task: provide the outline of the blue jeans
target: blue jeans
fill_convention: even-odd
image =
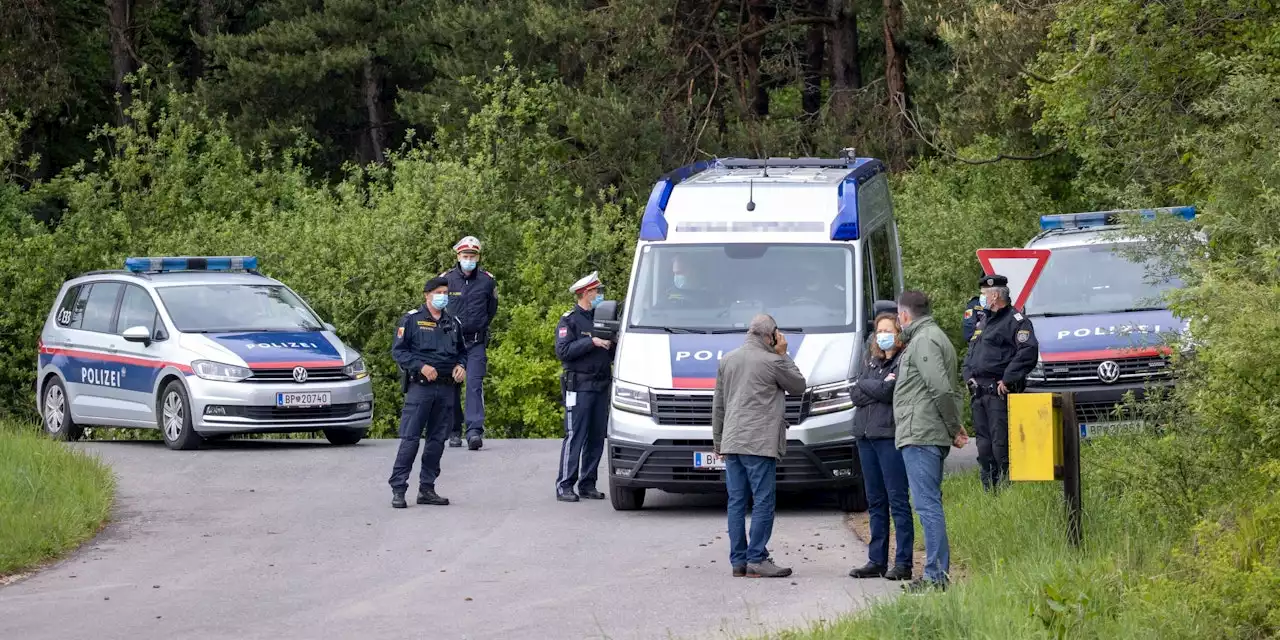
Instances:
[[[871,541],[869,545],[869,561],[880,566],[888,566],[888,541],[891,515],[896,538],[895,565],[912,567],[914,532],[909,496],[908,479],[902,454],[896,447],[893,438],[859,438],[856,443],[869,507]]]
[[[777,459],[752,455],[728,454],[724,456],[726,465],[726,482],[728,494],[728,527],[731,566],[736,567],[762,562],[769,557],[767,545],[772,533],[776,503],[776,481]],[[753,499],[749,544],[745,524],[748,495]]]
[[[925,580],[944,584],[948,579],[950,554],[942,498],[943,461],[949,452],[949,447],[907,445],[900,450],[905,465],[913,506],[920,519],[925,538],[926,553]]]

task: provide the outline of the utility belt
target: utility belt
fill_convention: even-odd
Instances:
[[[586,391],[596,391],[601,389],[595,388],[602,385],[607,388],[611,376],[607,375],[591,374],[587,374],[567,371],[563,371],[560,377],[561,390],[562,396],[567,392]]]
[[[410,371],[402,368],[400,371],[400,386],[402,393],[407,392],[411,384],[426,385],[446,385],[453,386],[455,383],[452,377],[452,368],[443,370],[437,367],[437,378],[433,381],[429,381],[422,375],[420,371]]]
[[[998,384],[1000,380],[988,378],[974,378],[974,384],[969,385],[970,390],[974,397],[993,396],[999,396]],[[1025,389],[1025,382],[1019,382],[1007,385],[1009,393],[1018,393]]]
[[[488,336],[488,330],[480,330],[482,331],[472,332],[463,331],[462,336],[464,345],[469,346],[483,342],[487,342]]]

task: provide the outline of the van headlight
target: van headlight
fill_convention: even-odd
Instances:
[[[650,393],[649,388],[620,381],[614,381],[612,396],[612,406],[617,409],[643,415],[650,415],[651,411],[650,400]]]
[[[854,381],[846,381],[813,387],[808,390],[810,398],[810,406],[809,415],[818,415],[851,409],[853,405],[850,395],[850,390]]]
[[[358,357],[357,359],[344,367],[342,372],[348,377],[354,379],[361,379],[368,376],[368,372],[362,357]]]
[[[1046,376],[1042,360],[1037,360],[1036,364],[1028,375],[1029,379],[1045,380]]]
[[[216,381],[238,382],[248,378],[252,375],[252,371],[245,367],[203,360],[199,360],[192,363],[192,369],[199,378]]]

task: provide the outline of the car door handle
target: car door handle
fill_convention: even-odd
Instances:
[[[118,350],[117,346],[113,345],[109,345],[106,349],[108,353],[110,353],[114,354],[118,352]]]

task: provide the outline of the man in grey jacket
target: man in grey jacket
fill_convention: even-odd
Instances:
[[[951,446],[962,448],[968,440],[961,421],[961,395],[957,382],[957,358],[953,345],[931,316],[930,302],[925,294],[917,291],[905,291],[900,295],[898,310],[905,348],[900,357],[894,396],[894,416],[896,424],[896,445],[902,452],[913,507],[920,519],[925,538],[926,558],[924,578],[907,585],[908,592],[918,593],[946,586],[949,569],[949,548],[941,491],[943,464]]]
[[[798,396],[806,391],[806,380],[787,354],[787,342],[769,315],[758,315],[751,322],[744,345],[724,356],[718,368],[713,404],[713,437],[715,454],[724,456],[728,495],[728,529],[731,567],[735,577],[785,577],[791,575],[792,569],[778,567],[769,556],[767,547],[772,531],[776,501],[776,474],[778,461],[786,452],[785,397],[787,393]],[[750,538],[748,542],[745,523],[747,495],[753,498]]]

